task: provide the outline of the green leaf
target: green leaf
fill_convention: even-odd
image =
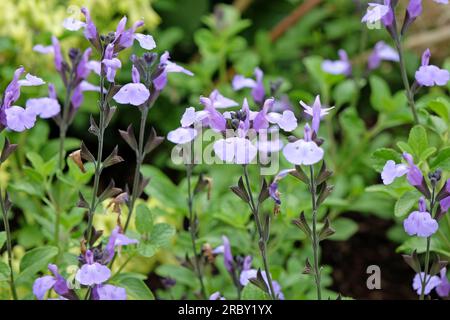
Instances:
[[[420,160],[423,161],[425,161],[436,152],[437,149],[434,147],[429,147],[423,151],[420,156]]]
[[[372,107],[376,110],[381,112],[384,111],[389,111],[392,104],[391,92],[388,85],[386,81],[379,77],[372,75],[369,80],[371,89],[371,93],[370,100]]]
[[[446,170],[446,171],[450,170],[450,147],[445,147],[447,148],[443,148],[433,160],[431,163],[431,168],[434,170],[438,168],[442,170]]]
[[[153,300],[155,299],[153,294],[147,286],[144,281],[131,276],[124,275],[120,277],[114,282],[119,286],[125,288],[127,295],[127,299],[132,300]]]
[[[352,103],[355,98],[357,94],[357,85],[355,81],[353,80],[348,79],[336,85],[333,91],[333,99],[335,100],[336,106],[338,109],[346,103]]]
[[[20,273],[18,277],[17,281],[25,280],[33,276],[38,272],[46,268],[48,264],[58,253],[58,248],[51,246],[46,246],[42,247],[36,248],[26,253],[22,259],[20,265]]]
[[[172,225],[164,223],[155,224],[149,240],[151,243],[160,247],[168,245],[171,239],[175,233],[175,229]]]
[[[139,204],[136,209],[135,225],[139,233],[142,234],[150,233],[152,231],[154,222],[153,220],[153,216],[151,212],[148,207],[144,204]]]
[[[387,148],[382,148],[377,150],[373,153],[371,158],[372,162],[372,166],[376,171],[381,172],[384,166],[388,160],[392,160],[396,162],[397,163],[401,162],[401,156],[398,152],[393,149]]]
[[[1,232],[0,233],[0,249],[1,249],[6,241],[6,233],[7,232],[3,231]]]
[[[163,277],[169,277],[176,280],[178,284],[179,283],[187,286],[192,288],[198,286],[198,282],[194,282],[191,280],[196,278],[195,273],[191,270],[185,267],[177,265],[169,264],[165,264],[160,266],[156,270],[157,274]]]
[[[250,283],[244,287],[242,291],[242,300],[270,300],[270,299],[269,295],[262,290],[256,286]]]
[[[421,154],[428,148],[428,140],[426,131],[424,127],[420,125],[415,125],[411,130],[409,134],[408,143],[408,144],[412,149],[414,153],[414,155],[418,158],[420,158]]]
[[[9,280],[10,270],[9,266],[7,264],[0,260],[0,282]]]
[[[328,238],[329,240],[338,241],[343,241],[348,239],[358,231],[358,224],[353,221],[353,220],[345,218],[338,218],[332,222],[333,229],[337,230],[336,231],[333,235]]]
[[[153,244],[148,241],[145,241],[141,240],[138,245],[138,253],[143,256],[149,258],[155,255],[159,248],[159,246]]]
[[[416,190],[407,192],[400,197],[397,201],[394,208],[394,213],[396,217],[402,217],[409,213],[410,213],[412,207],[417,204],[420,195]]]
[[[438,115],[443,120],[447,123],[450,121],[449,115],[450,113],[450,103],[442,98],[440,97],[435,100],[430,101],[428,104],[428,108]]]

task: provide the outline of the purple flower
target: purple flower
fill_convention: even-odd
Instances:
[[[384,184],[387,185],[391,184],[395,179],[404,175],[408,172],[408,167],[404,164],[397,164],[392,160],[388,160],[383,168],[381,175]]]
[[[222,236],[223,245],[224,263],[226,270],[231,274],[233,273],[234,269],[234,261],[229,240],[226,236]]]
[[[105,56],[101,63],[104,65],[107,80],[112,83],[116,82],[115,81],[115,77],[117,70],[121,68],[122,66],[121,61],[117,58],[115,57],[114,50],[114,45],[109,43],[105,51]],[[92,62],[90,62],[88,66],[88,68],[92,70]]]
[[[84,92],[89,91],[100,92],[100,87],[91,84],[86,81],[82,81],[78,86],[76,86],[72,94],[71,101],[72,106],[74,110],[78,110],[81,105],[84,99],[84,95],[83,94]]]
[[[85,254],[86,263],[77,271],[75,278],[80,284],[88,286],[96,285],[101,284],[108,280],[111,276],[111,272],[109,268],[99,263],[94,261],[93,253],[88,249]]]
[[[255,79],[247,78],[242,75],[237,75],[233,78],[232,83],[233,90],[237,91],[246,88],[252,88],[252,96],[254,100],[257,104],[263,104],[265,96],[265,91],[263,81],[264,75],[263,71],[259,68],[255,68],[254,73],[256,81]]]
[[[126,300],[127,298],[126,290],[123,288],[115,286],[108,284],[96,285],[93,289],[93,299],[96,300]]]
[[[132,71],[132,75],[133,83],[130,83],[123,86],[119,91],[113,98],[117,102],[121,104],[130,104],[135,106],[139,106],[145,103],[149,99],[150,95],[149,91],[144,84],[140,83],[140,77],[139,72],[133,64]]]
[[[422,14],[422,0],[410,0],[410,1],[407,7],[407,19],[415,20],[413,19],[415,19]]]
[[[320,97],[318,94],[315,99],[314,103],[312,107],[306,104],[302,101],[300,101],[301,106],[304,108],[304,112],[308,115],[312,117],[312,128],[315,133],[318,134],[319,129],[320,125],[320,121],[322,120],[325,115],[328,115],[330,110],[334,109],[334,107],[328,108],[322,108]]]
[[[450,293],[450,283],[446,275],[447,270],[446,268],[442,268],[440,272],[440,284],[436,287],[436,291],[439,296],[443,298],[448,297]]]
[[[269,187],[269,194],[271,198],[275,201],[276,205],[281,205],[280,193],[279,193],[278,189],[278,185],[279,181],[285,177],[291,172],[295,171],[295,169],[287,169],[283,170],[278,173]]]
[[[104,261],[104,263],[107,263],[111,261],[111,260],[114,256],[116,247],[119,247],[119,249],[123,246],[132,244],[136,244],[139,242],[138,240],[129,238],[121,232],[121,228],[117,225],[113,230],[110,236],[109,240],[105,249],[106,255],[107,258]]]
[[[213,107],[217,109],[221,109],[233,107],[240,105],[235,101],[231,99],[225,97],[216,89],[217,90],[213,90],[209,96],[209,98],[211,101]]]
[[[247,164],[251,163],[256,156],[258,151],[256,146],[251,142],[247,139],[239,137],[230,137],[232,138],[223,139],[216,141],[213,146],[214,151],[217,156],[223,161],[227,163],[242,164]]]
[[[267,119],[267,115],[268,111],[273,105],[275,101],[274,97],[269,99],[265,100],[262,110],[257,113],[253,120],[253,127],[257,132],[261,130],[266,129],[269,127],[269,120]],[[248,119],[250,119],[250,112],[247,101],[246,99],[244,102],[245,103],[248,114]]]
[[[419,211],[415,211],[410,214],[407,219],[404,220],[404,228],[407,233],[411,236],[415,235],[426,238],[434,234],[438,229],[438,224],[436,220],[432,218],[430,214],[426,210],[426,206],[425,199],[422,197],[419,201]]]
[[[426,283],[425,287],[424,294],[428,294],[435,288],[440,284],[441,280],[436,276],[425,275],[425,274],[426,273],[422,272],[420,274],[416,274],[413,280],[413,288],[418,293],[416,294],[421,295],[422,289],[422,283],[425,276]]]
[[[60,113],[61,107],[57,99],[56,94],[55,88],[53,84],[49,84],[48,89],[49,87],[49,97],[30,99],[26,102],[26,108],[27,110],[44,119],[51,118],[55,116]]]
[[[336,75],[342,74],[343,75],[350,76],[352,71],[352,68],[351,63],[345,50],[341,49],[338,53],[340,59],[335,61],[329,60],[324,60],[322,64],[322,70],[328,73]]]
[[[220,292],[217,292],[213,293],[211,296],[210,294],[209,300],[227,300],[222,296],[221,296]]]
[[[364,22],[372,24],[377,22],[381,20],[387,15],[389,15],[391,10],[392,10],[390,4],[390,0],[384,0],[384,4],[374,3],[370,3],[368,4],[369,6],[366,13],[363,17],[361,21],[362,22]]]
[[[202,121],[207,118],[209,114],[208,112],[204,110],[200,111],[196,111],[194,107],[188,107],[190,108],[186,108],[185,112],[182,117],[180,121],[182,127],[189,127],[192,125],[200,124],[204,122]]]
[[[165,51],[160,58],[159,68],[161,71],[160,75],[153,80],[153,83],[157,91],[162,91],[167,84],[167,73],[183,73],[190,76],[194,76],[192,72],[184,68],[169,60],[170,58],[169,52]]]
[[[419,168],[415,165],[413,161],[413,157],[409,154],[405,152],[403,153],[403,157],[408,163],[407,181],[413,186],[417,187],[422,185],[424,179],[422,174]]]
[[[49,264],[48,268],[53,274],[53,276],[47,275],[49,276],[44,276],[36,279],[33,285],[33,293],[38,300],[43,300],[45,295],[48,291],[52,289],[59,295],[67,298],[74,295],[73,291],[68,287],[67,282],[63,277],[59,274],[57,266],[53,264]]]
[[[433,86],[445,86],[450,79],[450,74],[448,70],[441,69],[434,65],[429,65],[429,62],[431,54],[429,48],[422,54],[422,66],[416,71],[415,76],[416,81],[421,85],[430,87]]]
[[[393,48],[388,45],[383,41],[379,41],[375,46],[373,51],[368,60],[368,66],[369,70],[372,70],[378,68],[382,61],[393,61],[398,62],[399,60],[399,56],[397,51]]]
[[[36,115],[34,111],[17,106],[13,106],[5,110],[7,127],[12,131],[21,132],[25,130],[30,129],[35,126],[36,119]]]
[[[288,143],[283,149],[283,153],[287,161],[293,164],[298,165],[312,165],[318,162],[323,158],[324,154],[324,150],[318,146],[314,141],[311,141],[311,130],[308,124],[305,124],[305,130],[304,139],[300,139],[295,142]]]
[[[250,280],[251,279],[257,278],[257,270],[255,269],[250,269],[246,270],[242,270],[240,277],[240,282],[242,286],[247,286],[245,285],[249,284]],[[284,300],[284,295],[281,290],[281,287],[277,281],[272,281],[272,285],[274,290],[275,295],[277,296],[279,300]],[[269,284],[266,273],[265,271],[261,271],[261,274],[267,286],[269,286]]]
[[[209,112],[208,113],[207,121],[209,126],[214,130],[218,132],[220,132],[226,130],[226,120],[222,114],[218,111],[216,109],[214,106],[214,101],[213,101],[209,98],[204,97],[200,97],[200,103],[205,107],[205,111]]]
[[[185,128],[181,127],[169,132],[167,137],[170,142],[177,144],[184,144],[190,142],[195,139],[198,134],[197,130],[196,130],[192,128]]]
[[[87,8],[83,7],[81,11],[85,17],[86,21],[84,34],[87,39],[93,42],[97,41],[98,37],[99,37],[97,29],[91,18],[90,13]]]

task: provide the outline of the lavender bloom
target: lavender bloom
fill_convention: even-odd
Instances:
[[[233,273],[234,267],[234,261],[233,256],[231,251],[231,247],[229,241],[229,240],[226,236],[222,236],[223,245],[224,263],[226,270],[231,274]]]
[[[405,152],[403,153],[403,157],[408,163],[407,181],[413,186],[417,187],[422,185],[424,179],[422,174],[419,168],[415,165],[413,161],[413,157],[409,154]]]
[[[150,95],[149,91],[144,84],[140,83],[140,76],[139,72],[133,64],[132,71],[132,77],[133,83],[130,83],[123,86],[116,95],[112,98],[117,102],[121,104],[130,104],[136,106],[142,105],[149,99]]]
[[[281,205],[280,193],[279,193],[278,189],[278,185],[279,181],[283,179],[285,177],[291,172],[295,171],[295,169],[286,169],[284,170],[283,170],[278,173],[269,187],[269,194],[271,198],[275,201],[276,205]]]
[[[77,111],[83,102],[84,98],[83,93],[87,91],[100,92],[100,87],[98,86],[93,85],[85,81],[82,81],[74,90],[72,94],[71,101],[72,108]]]
[[[368,66],[369,70],[373,70],[379,67],[379,66],[383,60],[387,61],[391,61],[398,62],[399,60],[399,56],[397,51],[393,48],[388,45],[383,41],[379,41],[375,46],[373,51],[368,60]]]
[[[242,286],[246,286],[250,281],[250,279],[257,278],[257,270],[255,269],[250,269],[246,270],[242,270],[240,277],[240,282]],[[275,295],[277,296],[279,300],[285,300],[284,295],[281,290],[281,287],[277,281],[272,281],[272,285],[274,290]],[[267,276],[265,271],[261,271],[261,274],[267,286],[269,286]]]
[[[407,7],[407,19],[412,21],[422,14],[422,9],[423,11],[422,4],[422,0],[410,0],[410,1]]]
[[[91,18],[90,13],[87,8],[83,7],[81,11],[85,17],[86,21],[84,25],[85,29],[84,34],[87,39],[93,42],[97,41],[98,37],[99,37],[97,29]]]
[[[381,176],[382,179],[384,184],[387,185],[391,184],[395,179],[404,175],[408,172],[408,167],[404,164],[397,164],[392,160],[388,160],[385,165],[382,171]]]
[[[450,179],[449,178],[446,182],[445,187],[446,194],[445,192],[444,197],[441,201],[440,199],[440,205],[442,212],[446,212],[449,210],[450,206]]]
[[[429,65],[429,62],[431,54],[429,48],[422,54],[422,66],[416,71],[415,76],[416,81],[421,85],[430,87],[435,86],[445,86],[450,79],[450,74],[448,70],[441,69],[434,65]]]
[[[26,75],[25,79],[19,79],[24,72],[24,68],[22,67],[15,71],[13,79],[5,89],[2,102],[0,109],[0,123],[11,130],[18,132],[21,132],[34,126],[36,119],[36,114],[30,109],[25,109],[19,106],[11,105],[19,99],[21,91],[21,87],[26,86],[39,86],[45,83],[43,80],[35,76],[28,74]]]
[[[33,293],[38,300],[43,300],[45,295],[49,290],[53,289],[59,295],[64,297],[68,297],[73,294],[72,290],[67,286],[67,281],[59,274],[57,266],[53,264],[49,264],[48,268],[53,274],[53,276],[44,276],[36,279],[33,285]]]
[[[105,51],[105,55],[103,61],[102,59],[102,63],[104,66],[107,80],[112,83],[116,82],[115,81],[115,77],[117,70],[121,68],[122,66],[121,62],[117,57],[116,59],[116,54],[114,54],[114,45],[109,43]],[[92,62],[88,67],[92,70]],[[100,70],[99,74],[102,71]]]
[[[105,249],[106,255],[107,258],[105,259],[104,263],[107,263],[111,261],[111,260],[114,256],[115,252],[115,248],[123,246],[132,244],[136,244],[139,242],[138,240],[129,238],[121,232],[121,228],[117,225],[113,230],[110,237]]]
[[[366,13],[363,17],[361,21],[362,22],[370,23],[372,24],[377,22],[381,20],[387,15],[389,15],[391,10],[392,10],[390,4],[390,0],[384,0],[384,4],[374,3],[370,3],[368,4],[369,6]]]
[[[252,88],[252,96],[254,100],[257,104],[263,104],[265,96],[265,91],[263,81],[264,75],[263,71],[259,68],[255,68],[254,73],[256,80],[249,78],[247,78],[241,75],[237,75],[233,78],[232,83],[233,90],[237,91],[246,88]]]
[[[99,263],[94,261],[93,253],[88,249],[85,254],[86,263],[77,271],[75,278],[80,284],[88,286],[96,285],[101,284],[108,280],[111,276],[111,272],[109,268]]]
[[[169,60],[171,55],[166,51],[161,55],[160,59],[159,68],[161,71],[160,75],[153,80],[153,83],[156,90],[162,91],[167,84],[167,73],[183,73],[190,76],[194,75],[192,72],[184,68]]]
[[[315,142],[311,140],[311,130],[308,124],[305,124],[305,130],[304,139],[300,139],[295,142],[289,143],[284,147],[283,152],[286,159],[291,163],[297,165],[312,165],[318,162],[323,158],[324,154],[324,150],[318,146]]]
[[[103,285],[96,285],[93,289],[93,299],[96,300],[126,300],[127,298],[126,290],[123,288],[115,286],[109,284],[105,284]]]
[[[443,298],[448,297],[450,294],[450,283],[446,275],[447,270],[446,268],[442,268],[440,272],[440,284],[436,287],[436,291],[439,296]]]
[[[205,111],[209,112],[208,113],[207,121],[209,126],[214,130],[218,132],[224,131],[226,128],[226,120],[224,116],[218,111],[216,109],[214,106],[214,101],[209,98],[204,97],[200,97],[200,103],[205,107]]]
[[[334,107],[326,108],[322,108],[322,107],[319,94],[317,95],[313,105],[312,107],[306,104],[302,101],[300,101],[301,106],[304,108],[304,112],[308,115],[312,117],[312,127],[313,131],[317,134],[319,133],[320,122],[323,118],[324,116],[328,115],[330,110],[334,109]]]
[[[204,121],[203,120],[207,118],[209,114],[208,112],[204,110],[200,111],[196,111],[194,107],[188,107],[190,108],[186,108],[185,112],[182,117],[180,121],[182,127],[189,127],[192,125],[200,124]]]
[[[342,74],[343,75],[350,76],[352,71],[352,68],[351,63],[345,50],[341,49],[338,53],[340,59],[335,61],[329,60],[324,60],[322,64],[322,70],[326,72],[331,74],[338,75]]]
[[[426,207],[425,199],[422,197],[419,201],[419,211],[415,211],[410,214],[407,219],[404,220],[404,228],[407,233],[411,236],[415,235],[426,238],[434,234],[438,229],[438,224],[436,220],[431,217],[430,213],[427,212]]]
[[[51,118],[55,116],[60,113],[61,107],[57,99],[55,88],[53,84],[48,84],[49,93],[49,97],[30,99],[26,102],[26,109],[38,116],[44,119]]]
[[[413,280],[413,289],[416,290],[417,294],[420,295],[422,291],[422,283],[425,276],[426,283],[425,287],[424,294],[428,294],[435,288],[440,284],[441,280],[436,276],[425,275],[425,274],[426,273],[422,272],[420,274],[416,274]]]
[[[217,292],[213,293],[211,296],[210,294],[209,300],[227,300],[219,293],[221,292]]]
[[[239,105],[237,102],[231,99],[225,97],[216,89],[217,90],[213,90],[209,96],[209,98],[213,107],[217,109],[222,109],[226,108],[235,107]]]

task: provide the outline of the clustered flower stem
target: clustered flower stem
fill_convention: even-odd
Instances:
[[[4,198],[3,199],[3,194],[1,188],[0,189],[0,204],[2,212],[6,236],[6,242],[8,259],[8,263],[10,271],[10,289],[14,300],[18,300],[17,292],[16,290],[14,276],[12,261],[13,257],[12,247],[11,234],[8,217],[8,211],[7,206],[5,202],[6,197],[6,193]]]
[[[260,219],[259,214],[259,206],[255,205],[255,203],[251,189],[249,181],[249,177],[247,165],[243,165],[244,175],[246,186],[248,191],[248,195],[250,200],[248,203],[251,211],[253,215],[256,225],[259,237],[259,248],[263,263],[263,266],[265,271],[270,292],[270,296],[271,296],[273,300],[278,300],[274,290],[271,277],[267,256],[267,240],[265,236],[264,238],[264,233],[262,228]]]
[[[202,274],[200,266],[199,256],[197,252],[196,239],[197,225],[196,220],[196,216],[194,213],[193,206],[194,196],[191,183],[193,164],[186,164],[186,173],[188,189],[188,200],[189,222],[189,230],[191,238],[192,247],[194,258],[194,268],[200,283],[202,297],[205,299],[207,297]]]
[[[425,257],[425,261],[424,272],[425,275],[422,280],[422,285],[420,297],[420,300],[424,300],[425,294],[425,290],[427,283],[429,279],[427,281],[428,270],[429,272],[430,256],[431,236],[429,236],[426,241],[427,241]],[[435,184],[432,184],[432,193],[430,203],[430,214],[433,215],[433,211],[435,203]]]
[[[149,106],[146,105],[145,107],[141,109],[141,116],[139,133],[138,150],[136,150],[136,166],[134,176],[132,193],[128,208],[128,214],[126,222],[124,228],[124,232],[126,231],[130,222],[134,207],[136,201],[139,196],[140,188],[139,189],[140,179],[140,173],[141,167],[145,157],[143,149],[144,149],[144,144],[146,123],[149,110]]]
[[[98,202],[98,196],[97,196],[99,187],[100,177],[103,169],[102,165],[103,151],[104,139],[104,135],[107,125],[106,121],[107,111],[107,103],[104,92],[104,85],[105,79],[102,71],[100,78],[100,116],[99,123],[98,142],[98,146],[97,157],[95,163],[94,185],[92,192],[92,198],[88,213],[88,223],[86,231],[87,243],[90,243],[92,232],[92,228],[93,220],[95,212]]]
[[[310,188],[312,203],[312,236],[313,258],[314,275],[316,286],[317,292],[317,296],[318,300],[321,300],[321,271],[319,265],[318,257],[319,245],[319,240],[317,236],[317,188],[314,175],[314,168],[311,164],[310,169]]]

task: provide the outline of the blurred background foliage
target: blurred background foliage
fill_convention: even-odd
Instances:
[[[367,58],[376,42],[383,40],[390,44],[386,30],[369,30],[359,22],[367,6],[366,1],[330,0],[281,0],[277,1],[249,0],[224,1],[202,0],[84,0],[73,1],[51,0],[2,0],[0,4],[0,78],[3,89],[18,64],[61,88],[50,58],[33,52],[32,47],[38,43],[49,44],[51,35],[59,36],[65,53],[70,47],[87,46],[82,34],[63,31],[62,19],[78,14],[79,6],[88,6],[101,32],[113,31],[119,19],[126,14],[132,22],[144,17],[147,30],[156,39],[158,52],[169,50],[174,61],[180,62],[195,73],[193,79],[171,74],[170,84],[150,113],[150,122],[161,136],[179,126],[179,119],[188,105],[199,107],[199,97],[217,88],[226,96],[241,101],[249,92],[233,92],[230,83],[235,74],[251,75],[258,65],[265,73],[266,91],[275,82],[282,84],[276,95],[287,97],[295,114],[302,116],[298,100],[309,102],[319,93],[326,105],[337,106],[320,130],[325,142],[327,161],[334,172],[335,191],[321,209],[320,217],[329,216],[337,233],[324,243],[324,287],[330,288],[324,295],[335,298],[337,292],[356,298],[414,298],[410,285],[412,275],[395,250],[408,250],[416,244],[403,243],[408,239],[401,226],[400,214],[394,216],[395,202],[408,188],[399,185],[394,194],[374,185],[379,183],[378,172],[386,154],[372,154],[379,148],[395,147],[397,141],[407,141],[412,121],[403,92],[398,65],[384,62],[380,68],[369,74],[366,67]],[[185,222],[186,210],[184,168],[175,166],[170,160],[171,144],[167,141],[148,160],[142,174],[153,179],[145,191],[148,197],[145,201],[157,221],[169,223],[177,229],[177,237],[153,256],[135,258],[127,264],[127,270],[148,275],[147,284],[161,298],[191,298],[198,287],[194,274],[182,263],[190,241]],[[44,162],[50,160],[55,151],[56,125],[41,121],[34,129],[20,135],[9,134],[22,146],[0,176],[3,184],[14,181],[10,184],[18,210],[14,210],[15,242],[18,253],[46,243],[51,239],[51,216],[44,204],[35,201],[40,192],[38,182],[30,180],[23,168],[33,166],[31,152],[38,154]],[[290,222],[302,211],[310,212],[311,206],[306,189],[293,179],[287,178],[280,188],[283,202],[280,215],[274,217],[269,248],[269,258],[273,277],[281,283],[285,296],[291,299],[314,298],[313,279],[301,274],[305,259],[312,254],[303,236]],[[220,245],[222,234],[228,235],[234,252],[242,256],[257,251],[257,241],[252,238],[250,217],[246,208],[228,191],[241,174],[239,167],[199,165],[194,172],[212,177],[213,185],[210,201],[203,194],[198,196],[196,207],[200,221],[200,244]],[[434,63],[449,68],[450,10],[429,1],[422,17],[414,26],[406,42],[409,76],[413,76],[424,48],[431,47]],[[439,152],[448,144],[449,86],[424,92],[417,103],[426,121],[429,145],[436,149],[421,160],[449,168],[448,157],[439,160]],[[117,130],[126,128],[130,122],[138,123],[139,112],[131,107],[122,106],[107,135],[106,150],[111,150],[117,143],[127,163],[134,163],[134,155],[120,139]],[[69,144],[74,150],[83,139],[93,149],[95,140],[87,133],[89,113],[96,113],[96,95],[88,93],[71,129]],[[234,289],[219,256],[216,262],[205,269],[208,291],[234,298]],[[322,59],[336,59],[340,47],[347,51],[353,63],[353,77],[347,78],[327,74],[321,70]],[[81,231],[76,226],[84,220],[81,212],[67,208],[67,219],[63,221],[67,240],[64,247],[75,247]],[[384,293],[370,292],[365,286],[365,268],[371,264],[381,265],[383,272]],[[106,177],[113,177],[121,188],[130,183],[133,173],[127,164],[104,172]],[[115,218],[103,208],[96,221],[108,234]],[[130,81],[130,62],[124,60],[125,65],[117,77],[123,83]],[[441,254],[450,256],[448,232],[443,235]],[[164,288],[161,280],[164,276],[176,279],[178,283],[170,289]],[[72,178],[85,188],[89,178],[79,176],[74,172]],[[290,25],[279,23],[300,12],[299,18]],[[284,159],[280,159],[280,169],[289,167]],[[256,189],[257,173],[254,169],[253,174]],[[76,202],[76,191],[70,197]],[[69,253],[66,261],[74,261]],[[128,259],[125,250],[121,259]],[[257,256],[253,265],[260,265]],[[69,171],[77,169],[69,164]],[[263,209],[271,212],[271,205]],[[134,53],[143,53],[136,47]]]

